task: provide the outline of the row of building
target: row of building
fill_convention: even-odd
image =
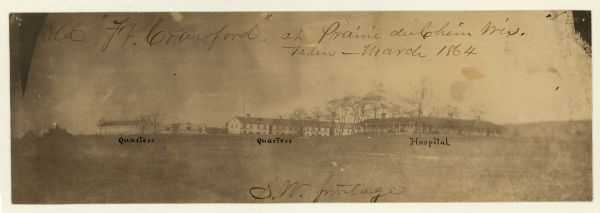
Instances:
[[[187,122],[183,123],[178,122],[174,123],[163,123],[159,122],[155,119],[143,118],[103,121],[99,122],[98,126],[100,135],[124,135],[147,134],[208,134],[213,129],[207,128],[205,124]]]
[[[464,119],[432,117],[411,118],[407,117],[391,118],[386,118],[370,119],[357,123],[344,123],[327,121],[305,120],[301,120],[278,118],[266,118],[254,117],[249,116],[237,116],[227,121],[226,126],[228,134],[249,134],[272,135],[292,135],[315,136],[341,136],[361,134],[395,134],[420,132],[420,133],[443,134],[468,135],[484,135],[488,136],[501,134],[504,128],[502,126],[486,121],[478,119]]]
[[[460,135],[497,135],[503,132],[503,127],[490,122],[478,119],[465,119],[432,117],[412,118],[407,117],[387,118],[368,119],[358,123],[346,123],[325,121],[279,118],[271,118],[253,117],[249,115],[243,116],[235,116],[226,122],[224,128],[216,127],[208,127],[204,124],[192,123],[161,123],[154,119],[147,117],[129,120],[102,121],[98,125],[100,135],[123,135],[146,134],[214,134],[269,135],[290,135],[313,136],[342,136],[362,134],[390,134],[413,133],[447,134]]]
[[[357,125],[352,123],[343,123],[327,121],[307,120],[302,120],[278,118],[268,118],[252,117],[248,114],[246,117],[240,116],[235,117],[226,122],[225,126],[227,129],[228,134],[249,134],[272,135],[293,135],[316,136],[333,136],[354,135],[359,133]]]

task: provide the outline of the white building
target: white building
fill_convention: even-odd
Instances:
[[[110,121],[100,122],[98,126],[100,135],[130,135],[137,134],[152,133],[152,125],[141,119],[136,120],[124,120]]]
[[[156,133],[161,134],[207,134],[206,128],[206,124],[190,123],[192,122],[182,123],[183,122],[165,123],[153,122],[157,120],[147,117],[143,117],[138,119],[128,120],[100,121],[98,124],[100,135],[125,135],[148,134],[152,134]]]
[[[356,125],[348,123],[342,125],[338,123],[333,124],[332,122],[328,121],[304,120],[299,120],[279,118],[268,118],[252,117],[248,115],[246,116],[236,116],[226,122],[226,127],[228,131],[228,134],[247,134],[270,135],[293,135],[316,136],[345,135],[351,135],[359,133]],[[335,129],[331,127],[335,125]]]
[[[158,133],[163,134],[207,134],[206,130],[206,126],[205,124],[201,124],[188,122],[184,123],[178,122],[179,123],[159,124],[158,130],[159,128]]]

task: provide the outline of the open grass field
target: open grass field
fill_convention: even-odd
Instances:
[[[154,136],[155,142],[146,144],[119,144],[118,137],[78,136],[63,138],[43,138],[30,141],[12,140],[12,195],[14,203],[115,203],[250,202],[366,202],[375,200],[379,202],[480,201],[588,201],[592,199],[592,146],[591,133],[558,139],[540,137],[534,138],[448,136],[449,146],[411,146],[409,138],[416,135],[358,136],[291,138],[293,143],[258,145],[256,136],[208,135],[190,136]],[[421,135],[420,138],[431,139],[435,135]]]

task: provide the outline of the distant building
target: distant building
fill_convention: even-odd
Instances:
[[[490,122],[478,119],[463,119],[451,118],[429,117],[425,116],[420,119],[404,117],[396,118],[388,118],[368,119],[359,123],[361,133],[413,133],[417,132],[439,134],[472,135],[497,135],[502,133],[503,127]]]
[[[99,135],[130,135],[137,134],[154,133],[153,129],[154,125],[151,121],[143,119],[137,119],[133,120],[121,120],[100,122],[98,125],[99,129]]]
[[[102,120],[98,121],[99,133],[101,135],[122,135],[145,134],[154,134],[158,132],[159,128],[158,117],[162,114],[149,114],[133,119],[107,120]]]
[[[159,124],[159,129],[158,133],[163,134],[207,134],[206,128],[206,124],[200,124],[188,122],[186,123],[177,123],[163,124]]]
[[[202,124],[188,122],[184,123],[177,122],[175,123],[161,123],[157,121],[156,117],[148,116],[142,117],[130,120],[128,119],[108,121],[100,121],[98,125],[100,135],[128,135],[151,134],[207,134],[206,125]]]
[[[60,127],[60,126],[56,124],[54,124],[54,127],[49,129],[48,132],[44,133],[43,136],[44,137],[61,137],[70,136],[72,135],[65,130],[67,129],[61,128]]]
[[[249,115],[245,116],[237,116],[227,121],[226,126],[228,134],[247,134],[270,135],[292,135],[315,136],[346,135],[358,134],[358,125],[349,123],[341,124],[337,122],[335,124],[330,121],[301,120],[278,118],[268,118],[252,117]]]

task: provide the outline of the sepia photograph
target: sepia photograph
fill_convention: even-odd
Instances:
[[[10,188],[12,204],[231,203],[502,202],[589,202],[593,201],[592,160],[592,12],[588,10],[515,10],[511,11],[382,11],[142,12],[9,13],[10,74]]]

